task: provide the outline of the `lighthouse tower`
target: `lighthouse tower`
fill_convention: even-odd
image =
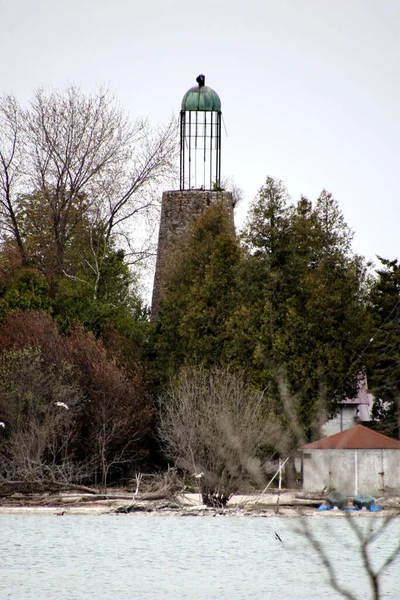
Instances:
[[[197,85],[189,89],[182,98],[180,117],[180,190],[163,192],[156,267],[152,303],[152,319],[156,318],[160,302],[166,290],[167,272],[167,257],[176,242],[186,234],[198,216],[211,204],[221,204],[225,207],[233,222],[233,207],[232,194],[221,189],[221,124],[222,120],[221,101],[217,93],[205,84],[205,75],[199,75],[196,80]]]

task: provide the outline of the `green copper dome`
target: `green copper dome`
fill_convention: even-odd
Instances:
[[[182,100],[181,109],[184,111],[221,111],[221,102],[217,93],[209,87],[204,85],[205,79],[204,75],[199,75],[196,80],[199,85],[191,88],[187,91]]]

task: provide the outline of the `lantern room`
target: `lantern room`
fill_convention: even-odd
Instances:
[[[205,84],[205,75],[199,75],[196,80],[198,85],[191,88],[187,91],[182,100],[180,116],[180,190],[198,189],[219,191],[221,174],[221,123],[222,119],[221,102],[217,93]]]

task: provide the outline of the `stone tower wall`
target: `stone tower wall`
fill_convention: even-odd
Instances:
[[[221,204],[225,207],[233,222],[233,201],[231,192],[220,192],[197,190],[185,190],[183,191],[167,191],[163,193],[156,266],[153,291],[151,317],[155,318],[158,312],[160,300],[165,292],[167,275],[167,256],[174,243],[186,234],[196,219],[209,205]]]

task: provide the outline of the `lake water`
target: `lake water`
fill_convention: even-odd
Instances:
[[[330,588],[327,576],[320,561],[303,536],[294,531],[300,520],[287,518],[215,517],[185,517],[142,515],[82,515],[0,514],[1,561],[0,600],[182,600],[334,600],[342,597]],[[345,519],[319,516],[308,520],[314,534],[328,547],[338,569],[340,581],[355,592],[355,597],[364,600],[371,598],[366,575],[361,569],[359,556],[355,549],[355,536]],[[390,525],[386,534],[375,542],[373,556],[378,567],[400,539],[400,520],[396,519]],[[396,600],[400,599],[400,557],[384,573],[382,598]],[[357,518],[363,527],[379,524],[380,518]],[[275,538],[275,531],[280,535],[282,543]]]

